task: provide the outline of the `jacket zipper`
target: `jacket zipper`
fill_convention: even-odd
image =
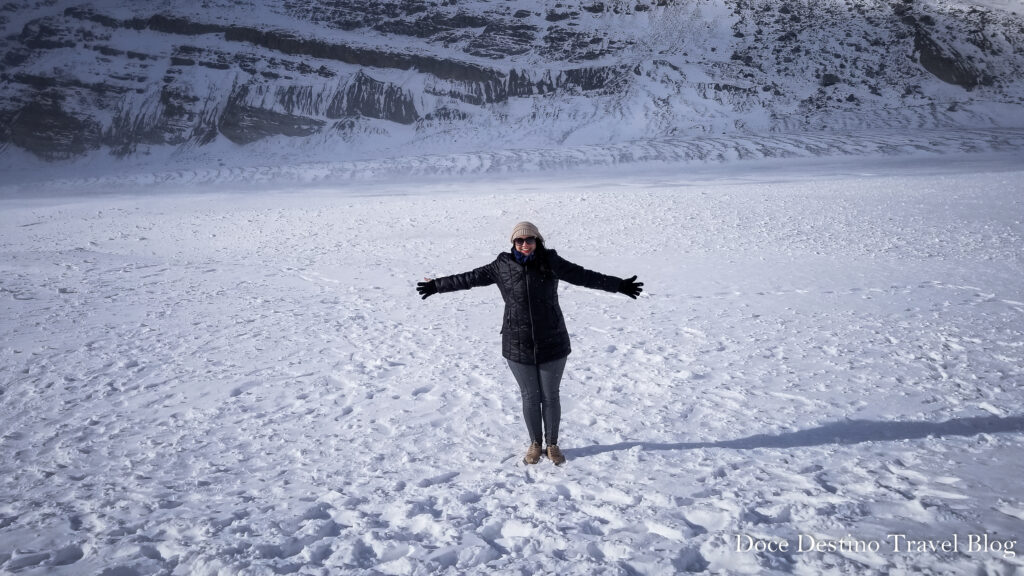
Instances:
[[[527,272],[527,267],[524,262],[522,265],[526,287],[526,291],[528,307],[528,311],[530,316],[530,320],[531,336],[533,344],[534,362],[535,365],[539,365],[538,356],[538,345],[535,333],[535,326],[532,308],[532,300],[530,295],[529,276]]]

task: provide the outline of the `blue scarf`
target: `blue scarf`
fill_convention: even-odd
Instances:
[[[518,263],[523,264],[530,262],[534,259],[534,254],[526,255],[513,248],[512,250],[514,258]]]

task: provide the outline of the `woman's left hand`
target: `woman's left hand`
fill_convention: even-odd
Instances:
[[[643,291],[643,282],[635,282],[637,276],[635,275],[630,278],[622,279],[618,288],[618,292],[622,293],[634,299]]]

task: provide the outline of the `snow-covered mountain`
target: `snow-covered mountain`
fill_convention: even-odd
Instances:
[[[197,153],[209,157],[269,154],[292,160],[347,160],[423,153],[605,145],[645,139],[855,130],[1020,127],[1024,124],[1024,25],[1019,0],[994,0],[988,5],[945,0],[617,0],[511,1],[467,0],[252,0],[132,1],[20,0],[5,3],[0,14],[3,30],[0,99],[0,162],[9,166],[28,156],[60,161],[85,157],[143,158]]]

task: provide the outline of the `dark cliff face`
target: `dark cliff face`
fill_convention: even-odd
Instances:
[[[985,79],[970,61],[953,48],[943,46],[935,40],[925,27],[921,26],[915,30],[914,43],[921,66],[938,78],[948,83],[970,90],[981,84]]]
[[[0,64],[0,146],[16,146],[51,161],[99,151],[128,156],[151,146],[196,147],[223,138],[241,146],[276,137],[303,139],[319,135],[356,143],[363,132],[389,136],[399,145],[411,134],[422,141],[476,131],[480,121],[509,138],[524,130],[557,144],[573,132],[648,137],[727,130],[827,129],[834,118],[862,117],[864,125],[886,125],[901,106],[947,106],[929,87],[939,83],[960,87],[965,93],[949,109],[990,100],[1005,103],[1019,90],[1024,57],[1024,27],[1015,15],[976,8],[944,11],[907,2],[890,5],[852,0],[822,6],[784,0],[725,0],[701,6],[673,1],[569,1],[541,10],[536,2],[299,0],[271,3],[208,0],[201,9],[170,11],[169,4],[143,1],[114,10],[102,2],[23,1],[6,3],[0,22],[5,27]],[[936,123],[957,121],[953,116],[932,119]]]
[[[41,99],[30,101],[10,116],[11,120],[8,126],[10,142],[34,153],[46,160],[58,160],[67,159],[99,148],[101,141],[101,129],[98,123],[88,118],[80,118],[65,112],[57,101],[46,102]]]

